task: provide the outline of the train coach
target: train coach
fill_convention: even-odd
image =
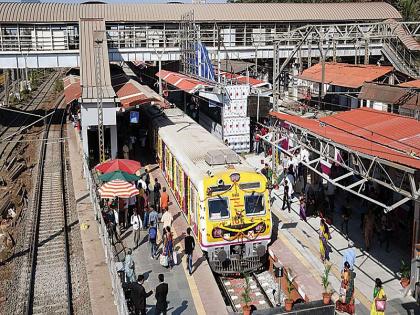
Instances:
[[[192,227],[202,249],[206,256],[213,271],[220,274],[229,274],[256,271],[264,267],[267,257],[267,247],[271,238],[272,222],[266,178],[232,150],[227,147],[178,108],[173,108],[162,110],[155,107],[148,107],[147,114],[151,122],[150,141],[156,153],[162,171],[174,194],[188,223]]]

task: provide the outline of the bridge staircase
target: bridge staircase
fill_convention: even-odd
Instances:
[[[383,39],[382,53],[392,64],[397,70],[413,78],[420,79],[420,44],[415,37],[409,34],[402,25],[398,25],[394,30],[395,37],[387,37]]]

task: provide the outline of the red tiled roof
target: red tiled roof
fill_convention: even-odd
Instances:
[[[125,83],[122,87],[118,89],[116,93],[121,103],[122,107],[126,108],[154,101],[158,102],[162,102],[163,100],[159,95],[149,88],[140,84],[134,80],[130,80]]]
[[[72,75],[68,76],[63,79],[64,89],[64,93],[66,105],[70,104],[73,101],[80,98],[82,94],[82,90],[80,84],[80,77],[78,76],[77,76]]]
[[[416,80],[412,80],[414,81],[405,82],[398,85],[404,87],[409,87],[420,88],[420,79]]]
[[[363,65],[356,65],[341,63],[325,63],[325,78],[324,82],[327,84],[351,88],[360,88],[364,82],[373,81],[387,74],[393,70],[393,67],[389,66]],[[322,67],[321,63],[319,63],[303,71],[299,78],[305,80],[321,83],[322,81]]]
[[[271,115],[279,119],[308,130],[320,136],[331,140],[359,152],[411,167],[416,169],[420,169],[420,122],[414,119],[381,111],[365,108],[361,108],[325,117],[318,120],[304,118],[281,113],[271,113]],[[322,127],[320,123],[326,124]]]
[[[206,86],[209,86],[209,84],[180,73],[165,70],[161,70],[155,75],[175,87],[188,93],[194,93],[198,90]]]

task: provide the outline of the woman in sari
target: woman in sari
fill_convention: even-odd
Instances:
[[[344,264],[344,269],[342,273],[341,279],[342,279],[340,288],[339,293],[339,299],[336,303],[336,310],[341,312],[345,312],[351,314],[353,314],[355,310],[354,303],[354,282],[355,274],[350,268],[350,264],[346,261]]]
[[[167,242],[166,247],[166,251],[168,258],[169,266],[171,270],[174,264],[173,261],[173,237],[169,226],[167,226],[166,229]]]
[[[300,219],[306,222],[307,221],[306,214],[306,204],[304,196],[302,195],[299,200],[300,202],[300,209],[299,213]]]
[[[320,224],[319,234],[320,244],[320,253],[321,259],[323,263],[327,260],[329,261],[329,253],[330,249],[328,244],[328,240],[331,238],[330,234],[329,229],[324,219],[321,219]]]
[[[384,291],[382,287],[382,281],[378,278],[376,278],[375,281],[375,286],[373,294],[373,301],[371,307],[370,315],[383,315],[386,313],[383,311],[377,310],[377,300],[386,300],[386,296]]]

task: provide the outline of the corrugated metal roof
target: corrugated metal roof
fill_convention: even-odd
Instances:
[[[97,99],[97,85],[95,71],[96,66],[95,59],[95,39],[101,36],[105,39],[105,21],[102,19],[80,19],[80,55],[83,56],[80,67],[82,90],[82,99]],[[102,61],[101,64],[101,84],[104,99],[111,99],[115,97],[115,94],[111,84],[111,80],[108,51],[107,41],[103,40],[101,47],[102,51],[101,56]]]
[[[168,71],[166,70],[162,70],[158,72],[157,71],[156,76],[159,77],[166,82],[175,87],[188,93],[194,93],[198,90],[208,85],[208,84],[180,73]]]
[[[387,66],[365,65],[359,65],[340,63],[326,63],[325,68],[325,84],[329,84],[337,86],[352,88],[360,88],[365,82],[374,81],[392,71],[394,67]],[[304,80],[321,83],[322,81],[322,67],[321,63],[319,63],[303,71],[299,78]]]
[[[402,25],[398,24],[395,28],[395,33],[408,49],[412,51],[420,51],[420,43],[411,35],[410,35]],[[391,23],[395,23],[398,22],[392,19],[391,19],[387,21]]]
[[[122,87],[117,90],[117,95],[119,99],[122,106],[126,108],[133,106],[152,102],[150,101],[155,101],[159,103],[164,102],[164,99],[158,95],[158,94],[148,87],[141,84],[134,80],[130,79],[129,81],[125,83]]]
[[[399,84],[399,86],[406,87],[420,88],[420,79],[416,80],[414,80],[412,81],[406,82]]]
[[[81,96],[80,76],[69,75],[63,79],[64,87],[64,91],[65,101],[67,105],[71,103],[73,101],[80,98]]]
[[[420,91],[416,92],[411,89],[407,87],[380,84],[372,83],[365,83],[362,87],[361,91],[358,96],[359,99],[369,100],[373,101],[380,102],[387,104],[394,104],[408,106],[420,106]]]
[[[272,116],[311,131],[316,134],[356,151],[413,168],[420,169],[420,122],[414,119],[381,111],[365,108],[361,108],[337,114],[317,120],[304,118],[281,113],[271,113]],[[320,122],[324,122],[326,126],[321,126]]]
[[[400,13],[392,6],[384,2],[354,3],[348,3],[262,3],[238,4],[232,3],[216,4],[93,4],[51,3],[0,3],[0,21],[14,23],[18,21],[27,22],[77,22],[81,18],[95,18],[104,17],[106,21],[114,22],[123,21],[177,22],[181,19],[181,15],[194,9],[195,21],[223,21],[227,22],[238,21],[260,21],[264,22],[273,21],[340,21],[377,21],[389,19],[402,19]]]

